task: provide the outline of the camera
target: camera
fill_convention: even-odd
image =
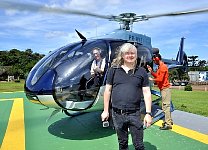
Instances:
[[[108,121],[104,121],[103,123],[103,127],[109,127],[109,122]]]

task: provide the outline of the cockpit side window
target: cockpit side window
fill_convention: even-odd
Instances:
[[[110,60],[112,61],[110,61],[111,63],[116,56],[121,45],[125,43],[125,41],[115,41],[117,42],[112,42],[110,43],[111,47],[111,55]]]
[[[138,55],[138,59],[137,64],[139,66],[146,66],[146,64],[150,64],[152,61],[151,56],[152,58],[151,52],[152,51],[148,48],[142,45],[138,45],[137,48],[138,52],[137,50]]]
[[[142,45],[136,45],[138,52],[137,50],[138,56],[138,60],[137,65],[141,66],[145,66],[145,65],[150,63],[152,62],[151,57],[152,57],[151,52],[152,51],[148,48]],[[121,45],[127,42],[125,41],[115,41],[117,42],[112,42],[110,43],[111,47],[111,58],[110,56],[111,61],[110,62],[114,61],[113,60],[116,56],[118,52]]]
[[[138,58],[137,65],[140,66],[144,67],[145,66],[148,64],[151,64],[152,61],[151,56],[152,58],[151,50],[149,48],[142,45],[136,45],[138,52],[137,50],[138,56]],[[117,42],[112,42],[110,43],[111,47],[111,55],[110,60],[111,58],[110,62],[114,61],[113,60],[116,56],[121,45],[127,42],[125,41],[115,41]]]

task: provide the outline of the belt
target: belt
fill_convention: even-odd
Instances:
[[[138,109],[132,110],[124,109],[124,110],[113,107],[114,108],[112,108],[115,113],[120,114],[130,114],[134,113],[138,111]]]

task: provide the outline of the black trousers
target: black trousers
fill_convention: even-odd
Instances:
[[[118,138],[119,146],[119,150],[128,150],[128,129],[129,129],[132,139],[133,144],[135,148],[135,150],[144,150],[143,135],[143,124],[140,118],[141,116],[140,112],[139,110],[134,113],[128,114],[123,113],[125,114],[116,113],[116,112],[112,110],[112,117],[114,125]]]

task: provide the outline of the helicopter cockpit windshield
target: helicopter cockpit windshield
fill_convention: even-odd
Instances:
[[[62,107],[66,109],[73,110],[80,110],[85,109],[89,107],[93,104],[96,99],[97,94],[99,90],[99,86],[95,86],[90,71],[92,62],[94,59],[92,52],[93,47],[97,47],[101,49],[101,54],[102,58],[105,58],[106,56],[107,47],[105,42],[101,41],[98,42],[87,42],[83,45],[81,47],[77,47],[71,50],[62,58],[62,62],[55,67],[56,76],[54,82],[55,93],[54,94],[55,101]]]
[[[27,78],[25,85],[25,91],[27,96],[32,102],[37,103],[56,108],[60,108],[71,110],[83,110],[91,107],[96,100],[97,95],[101,86],[103,82],[99,82],[101,85],[97,86],[94,85],[94,81],[90,71],[92,63],[94,59],[93,53],[92,51],[95,47],[101,49],[100,53],[101,57],[106,61],[108,61],[107,53],[108,49],[106,42],[103,40],[79,42],[67,45],[53,52],[51,52],[46,56],[38,63],[34,66]]]

